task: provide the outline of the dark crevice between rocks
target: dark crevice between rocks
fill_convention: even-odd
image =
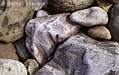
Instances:
[[[43,10],[47,10],[45,11],[50,12],[48,13],[52,15],[55,14],[62,14],[63,12],[68,13],[72,13],[79,10],[83,10],[82,9],[78,9],[73,11],[67,11],[61,10],[63,11],[59,10],[61,11],[54,9],[54,7],[50,4],[48,3],[47,7],[43,7]],[[96,6],[97,4],[95,0],[94,3],[93,3],[89,6],[83,9],[86,9],[90,7]],[[61,5],[61,7],[62,7],[62,6]]]
[[[16,50],[16,53],[19,58],[20,63],[21,62],[25,62],[27,60],[23,60],[19,55],[17,51],[17,49],[14,42],[11,44],[13,44]],[[28,52],[30,51],[27,51],[29,55],[30,55],[28,59],[34,59],[33,56]],[[24,35],[21,39],[26,38]],[[26,47],[24,42],[24,48],[25,46],[27,50],[27,47]],[[16,39],[15,43],[17,41]]]
[[[106,75],[117,75],[119,74],[115,71],[110,70],[110,72]]]

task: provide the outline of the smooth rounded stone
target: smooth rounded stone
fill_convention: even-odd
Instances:
[[[24,64],[26,67],[29,74],[30,75],[32,75],[38,71],[39,65],[36,61],[37,60],[31,59],[27,59],[24,63]]]
[[[14,60],[8,59],[0,59],[0,75],[27,75],[27,71],[24,65],[20,62]]]
[[[112,9],[111,11],[111,15],[110,22],[108,26],[108,28],[109,28],[113,38],[117,41],[119,42],[119,33],[118,35],[119,31],[119,4],[115,4]]]
[[[18,55],[20,58],[20,59],[25,60],[31,57],[30,56],[30,55],[27,48],[26,47],[25,43],[26,39],[24,38],[22,38],[18,40],[14,42],[13,41],[15,48],[16,46],[16,51]]]
[[[8,43],[15,41],[21,38],[24,34],[24,27],[27,21],[32,18],[34,11],[35,10],[33,10],[31,5],[27,4],[27,0],[7,0],[7,3],[5,11],[0,16],[0,41]],[[26,5],[22,5],[24,4],[26,3]]]
[[[6,1],[4,0],[0,0],[0,16],[2,14],[5,9]]]
[[[107,12],[102,9],[103,8],[97,7],[93,7],[86,9],[77,11],[71,14],[70,16],[70,20],[83,26],[88,26],[86,27],[92,26],[101,25],[99,24],[104,25],[108,23],[108,17]]]
[[[104,26],[95,26],[97,27],[93,27],[88,30],[88,34],[93,38],[99,38],[109,40],[111,39],[111,35],[109,30]]]
[[[9,43],[11,44],[0,44],[0,58],[5,59],[10,59],[19,60],[18,56],[17,55],[15,47],[14,48],[13,44]]]
[[[75,11],[81,9],[83,9],[90,6],[94,1],[95,0],[49,0],[48,7],[47,5],[48,9],[52,12],[50,13],[56,12],[54,13],[63,12],[68,12]]]
[[[62,42],[71,36],[76,34],[77,33],[78,33],[80,27],[76,27],[78,26],[74,24],[71,24],[69,23],[67,18],[69,14],[66,13],[64,14],[51,15],[38,18],[33,19],[28,22],[26,28],[27,39],[26,40],[26,45],[29,51],[39,63],[39,64],[43,64],[47,62],[46,61],[50,59],[50,58],[54,52],[56,47],[58,46],[56,45]]]
[[[44,10],[39,10],[36,15],[36,18],[46,16],[48,16],[48,12],[47,12]]]
[[[104,10],[108,12],[112,5],[108,0],[96,0],[97,3],[99,7],[103,8]]]

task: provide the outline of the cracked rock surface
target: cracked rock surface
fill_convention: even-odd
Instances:
[[[118,75],[119,67],[119,44],[116,42],[107,41],[103,42],[97,41],[83,34],[79,34],[79,35],[72,36],[72,37],[68,39],[68,40],[58,47],[54,56],[53,60],[48,63],[42,68],[37,72],[40,73],[35,75],[49,75],[49,72],[52,75],[110,75],[112,73],[113,73],[112,75]]]
[[[54,53],[56,45],[59,43],[60,43],[68,38],[73,35],[79,32],[77,31],[79,30],[77,26],[76,28],[76,26],[69,23],[67,17],[70,14],[64,13],[66,14],[51,15],[38,18],[33,19],[29,21],[26,27],[26,32],[28,36],[27,35],[26,45],[29,50],[30,53],[36,58],[39,63],[40,64],[44,64],[48,59],[49,61],[49,57],[53,54],[51,53]]]

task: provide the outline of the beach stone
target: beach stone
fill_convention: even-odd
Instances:
[[[9,59],[0,59],[0,75],[27,75],[27,71],[25,67],[21,62]]]
[[[109,30],[104,26],[95,26],[97,27],[93,27],[88,30],[88,34],[93,38],[97,38],[109,40],[111,39],[111,35]]]
[[[11,44],[0,44],[0,58],[3,59],[8,59],[19,60],[19,59],[17,55],[16,50],[13,44],[9,43]]]
[[[31,59],[27,59],[24,63],[24,64],[26,67],[29,74],[30,75],[34,75],[32,74],[36,73],[39,68],[39,64],[35,61],[37,60]]]
[[[86,9],[77,11],[71,14],[70,16],[70,20],[74,22],[79,24],[80,25],[88,27],[93,26],[100,25],[100,24],[104,25],[108,23],[108,16],[106,11],[99,7],[93,7]]]
[[[68,12],[75,11],[81,9],[83,9],[90,6],[94,1],[95,0],[49,0],[48,6],[47,6],[49,11],[52,13],[54,12],[55,13],[64,12]]]
[[[58,46],[56,45],[62,42],[71,36],[77,34],[80,28],[79,26],[78,28],[76,24],[70,24],[68,21],[67,16],[70,14],[65,13],[63,14],[51,15],[38,18],[33,19],[28,22],[25,30],[26,30],[27,37],[26,41],[26,45],[29,51],[39,63],[39,64],[43,64],[52,57],[53,52],[54,54],[55,48]]]
[[[85,75],[85,74],[87,67],[83,62],[83,56],[85,52],[86,51],[82,48],[84,47],[78,47],[79,45],[78,46],[78,41],[74,41],[73,39],[73,41],[68,39],[69,40],[65,41],[62,45],[60,45],[56,51],[55,55],[54,56],[53,60],[52,60],[40,69],[35,75]]]
[[[118,75],[119,73],[119,44],[117,42],[109,41],[97,41],[89,37],[84,34],[81,33],[77,35],[71,37],[61,45],[57,49],[53,59],[42,68],[39,70],[37,75]]]

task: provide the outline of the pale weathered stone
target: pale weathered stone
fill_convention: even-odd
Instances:
[[[52,14],[54,11],[55,13],[64,12],[68,12],[75,11],[81,9],[83,9],[90,6],[94,1],[95,0],[49,0],[48,8]]]
[[[87,27],[91,26],[100,25],[100,24],[104,25],[108,23],[108,17],[107,12],[102,9],[103,8],[97,7],[93,7],[86,9],[77,11],[71,14],[70,18],[71,20],[72,21],[79,24],[83,26],[89,26]]]
[[[109,30],[104,26],[95,26],[97,27],[93,27],[88,30],[88,34],[93,38],[99,38],[109,40],[111,39],[111,35]]]
[[[56,45],[59,43],[60,43],[65,40],[69,37],[77,33],[79,29],[74,24],[74,26],[68,22],[67,16],[70,14],[68,14],[64,13],[66,14],[51,15],[47,16],[34,19],[30,20],[27,24],[26,28],[26,32],[27,36],[28,36],[26,41],[26,45],[29,51],[37,60],[40,64],[44,64],[48,59],[49,61],[50,55],[51,57],[53,52],[54,53]]]
[[[0,75],[27,75],[27,71],[24,65],[21,63],[17,61],[9,59],[0,59]]]
[[[36,73],[39,68],[39,64],[35,61],[37,60],[31,59],[27,59],[24,63],[26,67],[29,74],[30,75],[34,75],[32,74]]]

